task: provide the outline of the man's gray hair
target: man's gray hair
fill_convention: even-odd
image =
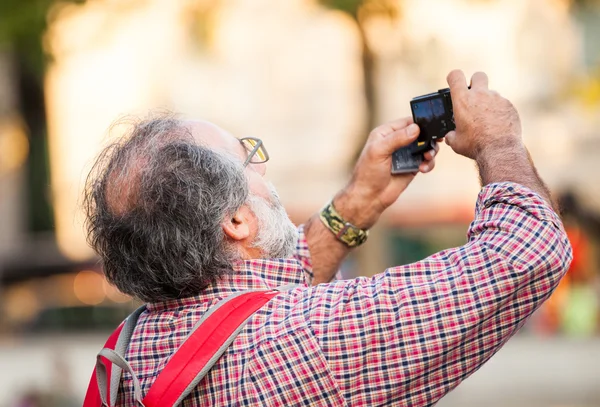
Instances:
[[[230,271],[238,253],[227,243],[221,224],[225,218],[235,213],[248,198],[248,184],[241,164],[225,155],[198,144],[192,136],[190,131],[181,121],[169,116],[162,116],[136,122],[126,137],[104,149],[98,158],[87,180],[84,202],[87,218],[88,241],[101,257],[106,278],[121,291],[149,303],[196,295]]]

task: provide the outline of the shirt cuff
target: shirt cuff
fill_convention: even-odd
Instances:
[[[562,222],[560,218],[552,208],[549,203],[538,194],[526,187],[516,183],[508,182],[488,184],[480,191],[477,201],[475,213],[476,219],[481,215],[484,210],[489,208],[496,204],[514,205],[528,212],[539,220],[548,221],[554,224],[557,228],[562,229]]]
[[[305,277],[305,281],[307,285],[311,285],[314,277],[313,272],[312,261],[305,234],[304,229],[304,225],[300,225],[298,228],[298,239],[294,256],[300,263],[304,273]]]

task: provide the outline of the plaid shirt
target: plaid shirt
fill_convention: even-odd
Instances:
[[[194,325],[210,307],[233,292],[251,289],[266,289],[289,284],[299,284],[303,286],[277,296],[258,311],[192,394],[184,401],[183,406],[369,406],[396,405],[421,406],[433,404],[483,364],[520,328],[526,319],[551,293],[569,266],[571,249],[559,218],[537,194],[517,184],[503,183],[486,186],[480,193],[476,207],[476,216],[468,231],[468,243],[461,247],[445,250],[417,263],[391,268],[378,275],[311,286],[312,275],[310,255],[301,227],[296,257],[292,259],[250,260],[236,266],[234,273],[196,297],[150,304],[140,318],[126,356],[140,379],[144,394]],[[124,373],[117,406],[134,406],[131,375]]]

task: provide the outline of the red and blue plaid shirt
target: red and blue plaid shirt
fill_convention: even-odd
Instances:
[[[510,183],[488,185],[479,193],[476,216],[468,231],[468,241],[464,246],[443,251],[416,263],[392,268],[378,275],[311,286],[312,276],[310,254],[301,227],[296,256],[292,259],[250,260],[236,266],[234,273],[196,297],[150,304],[140,318],[126,356],[140,380],[144,394],[194,325],[210,307],[233,292],[252,289],[267,289],[290,284],[302,284],[290,292],[279,294],[257,312],[213,368],[184,402],[182,406],[335,406],[432,405],[490,358],[522,325],[526,319],[552,292],[571,263],[571,249],[559,218],[542,198],[525,187]],[[117,406],[134,406],[131,376],[124,372]]]

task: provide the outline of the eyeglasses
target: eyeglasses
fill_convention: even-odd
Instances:
[[[246,150],[247,152],[247,157],[243,165],[245,167],[250,163],[257,164],[264,163],[268,161],[269,157],[268,153],[265,148],[262,140],[257,138],[251,137],[240,138],[240,141]]]

